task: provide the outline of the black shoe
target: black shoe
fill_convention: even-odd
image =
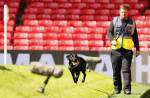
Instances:
[[[131,94],[131,91],[127,89],[125,89],[124,92],[124,94],[129,95]]]
[[[120,94],[122,92],[119,90],[114,90],[114,94]]]

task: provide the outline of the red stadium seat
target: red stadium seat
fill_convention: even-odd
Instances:
[[[61,3],[63,2],[64,3],[68,1],[66,0],[55,0],[56,2]]]
[[[13,48],[13,50],[29,50],[29,46],[21,45],[15,45]]]
[[[141,49],[142,46],[144,48],[148,48],[148,41],[139,41],[139,45]]]
[[[60,3],[59,6],[61,8],[72,8],[72,3],[68,2],[64,3]]]
[[[89,3],[85,6],[88,8],[95,9],[100,9],[101,5],[100,3]]]
[[[88,41],[89,47],[103,47],[104,45],[104,41],[102,40],[90,40]]]
[[[34,46],[38,45],[36,46],[43,46],[44,41],[42,40],[44,39],[29,39],[29,45],[32,46],[32,45]]]
[[[96,21],[83,21],[82,24],[83,22],[83,26],[90,27],[96,27],[97,25]]]
[[[39,25],[39,21],[37,20],[24,20],[24,25],[29,26],[38,26]]]
[[[54,51],[58,51],[58,49],[59,51],[58,46],[45,46],[43,47],[44,49],[42,50],[47,50]]]
[[[83,26],[82,23],[83,22],[79,20],[75,20],[73,21],[68,21],[68,25],[71,26],[79,27]]]
[[[30,47],[29,45],[29,50],[44,50],[44,47],[40,45],[31,45]]]
[[[81,20],[92,21],[94,20],[94,16],[92,15],[81,15],[80,18]]]
[[[110,24],[110,21],[100,21],[98,22],[97,23],[97,27],[99,27],[108,28]]]
[[[82,46],[80,47],[84,46],[88,46],[89,45],[88,40],[74,40],[74,46]]]
[[[81,9],[81,12],[84,16],[84,14],[87,15],[91,15],[95,14],[95,10],[93,9]]]
[[[12,6],[9,10],[9,13],[17,13],[18,12],[18,8],[12,8]]]
[[[97,28],[88,28],[88,31],[86,32],[90,33],[95,34],[93,33],[98,34],[104,34],[104,28],[100,27],[95,27]]]
[[[147,9],[145,12],[145,16],[146,15],[150,16],[150,10]]]
[[[42,33],[40,32],[45,32],[45,27],[43,26],[31,26],[30,28],[30,32],[34,32],[32,33],[36,32],[35,33],[39,32]]]
[[[36,39],[34,40],[39,39],[43,39],[43,33],[34,33],[30,32],[29,34],[28,32],[28,38],[31,39]]]
[[[48,39],[46,40],[50,39],[54,39],[52,40],[58,39],[57,35],[58,37],[58,35],[59,34],[55,33],[44,32],[43,35],[43,39]]]
[[[138,34],[139,40],[145,41],[149,40],[148,39],[149,34]]]
[[[33,2],[29,5],[32,7],[35,7],[40,8],[44,7],[44,2]]]
[[[45,27],[45,31],[47,32],[54,33],[62,33],[62,29],[60,27],[56,26],[51,26],[49,27]]]
[[[41,19],[43,20],[38,20],[39,24],[39,25],[44,26],[52,26],[53,25],[53,21],[51,20]]]
[[[123,3],[124,0],[110,0],[110,2],[115,4],[119,4]]]
[[[132,9],[137,9],[141,11],[145,10],[144,9],[144,4],[142,3],[138,3],[140,2],[131,4],[130,5]]]
[[[9,14],[9,19],[15,20],[17,15],[18,14],[12,13]]]
[[[43,45],[46,46],[58,46],[58,40],[54,39],[46,39],[45,41],[44,39]]]
[[[139,10],[135,9],[131,9],[129,12],[130,17],[131,16],[135,16],[136,14],[136,16],[140,15],[140,14]]]
[[[106,47],[90,47],[90,51],[106,51]],[[107,50],[108,50],[108,49],[107,48]]]
[[[106,47],[110,47],[111,45],[110,41],[108,40],[105,41],[106,44],[105,45]]]
[[[135,20],[139,20],[141,21],[145,20],[146,16],[133,16],[134,21]]]
[[[68,26],[67,21],[66,20],[62,21],[64,20],[60,20],[58,21],[53,21],[53,25],[56,26]]]
[[[74,47],[72,46],[59,46],[58,49],[60,51],[74,51]]]
[[[97,15],[109,15],[110,14],[110,10],[108,9],[97,9],[95,13]]]
[[[75,31],[75,33],[88,33],[89,32],[88,27],[77,27]]]
[[[59,7],[59,4],[56,2],[51,2],[49,3],[45,3],[44,6],[45,7],[54,9]]]
[[[81,13],[80,9],[68,9],[66,13],[72,15],[79,15]]]
[[[81,0],[70,0],[70,2],[77,3],[75,2],[79,2],[80,4]]]
[[[59,41],[58,39],[58,46],[73,46],[74,44],[73,45],[73,40],[60,39]]]
[[[14,39],[14,46],[28,46],[29,44],[29,40],[27,39]]]
[[[88,38],[88,34],[84,33],[75,33],[71,36],[73,36],[73,40],[87,40]]]
[[[103,3],[110,3],[110,1],[108,0],[96,0],[96,2]]]
[[[91,49],[87,46],[74,46],[74,50],[77,51],[89,51]]]
[[[20,33],[16,32],[15,34],[14,32],[14,39],[28,39],[28,33]]]
[[[130,3],[128,4],[133,3],[138,3],[140,1],[138,0],[124,0],[124,3]]]
[[[79,20],[80,16],[79,18],[79,15],[66,15],[66,20]]]
[[[72,7],[76,9],[79,9],[86,8],[86,4],[88,4],[84,2],[80,3],[82,2],[78,2],[76,3],[72,3]]]
[[[54,20],[65,20],[65,15],[59,14],[55,14],[51,16],[51,19]]]
[[[119,14],[119,10],[117,9],[113,9],[110,11],[110,15],[113,16],[118,16]]]
[[[14,2],[8,3],[8,5],[9,7],[14,8],[18,8],[20,4],[20,2],[16,1],[12,1]]]
[[[135,21],[136,25],[137,28],[141,28],[145,27],[145,22],[140,20],[137,20]]]
[[[76,29],[72,26],[70,27],[69,25],[68,27],[64,27],[62,28],[62,32],[67,33],[75,33],[76,31]]]
[[[36,18],[40,20],[40,19],[51,19],[52,17],[50,14],[39,14],[39,15],[36,15]],[[54,17],[54,16],[53,17]]]
[[[72,40],[72,33],[61,33],[57,34],[58,39],[61,40]]]
[[[109,3],[105,3],[101,5],[101,8],[106,9],[114,9],[115,8],[115,4]],[[100,0],[100,1],[101,1],[102,0]]]
[[[94,33],[96,34],[90,33],[92,34],[88,34],[87,37],[89,40],[102,40],[103,38],[103,34],[98,34]]]
[[[82,2],[91,3],[95,3],[96,0],[82,0]]]
[[[94,20],[99,21],[108,21],[108,16],[96,15],[94,16]]]
[[[53,14],[54,12],[54,10],[50,8],[42,8],[42,10],[38,12],[41,14]]]
[[[38,9],[39,8],[35,8],[29,7],[30,8],[26,8],[24,11],[25,14],[36,14],[40,12]],[[23,16],[24,16],[24,15],[23,14]]]
[[[23,15],[23,19],[22,17],[23,20],[29,19],[33,19],[33,20],[37,18],[37,15],[35,14],[27,14]]]
[[[66,9],[62,8],[56,8],[58,9],[53,9],[53,14],[66,14],[67,10],[66,12]]]

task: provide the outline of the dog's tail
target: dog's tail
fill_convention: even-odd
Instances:
[[[96,63],[101,63],[102,61],[103,60],[98,57],[95,57],[87,56],[83,58],[86,60],[84,61]]]

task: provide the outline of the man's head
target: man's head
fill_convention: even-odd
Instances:
[[[126,20],[128,18],[129,10],[129,5],[127,4],[122,4],[120,7],[120,15],[121,19]]]

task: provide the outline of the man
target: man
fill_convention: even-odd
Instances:
[[[110,24],[110,26],[108,32],[108,38],[110,39],[111,43],[111,49],[112,47],[111,55],[111,59],[113,71],[113,76],[114,90],[114,94],[118,94],[121,93],[122,87],[121,72],[121,68],[122,70],[122,71],[124,82],[124,94],[131,94],[131,65],[133,53],[132,50],[134,47],[135,45],[136,51],[136,56],[140,55],[139,54],[139,42],[136,28],[135,24],[131,18],[131,17],[128,16],[129,12],[129,6],[128,4],[124,4],[120,6],[120,11],[119,9],[120,15],[120,16],[114,18]]]

